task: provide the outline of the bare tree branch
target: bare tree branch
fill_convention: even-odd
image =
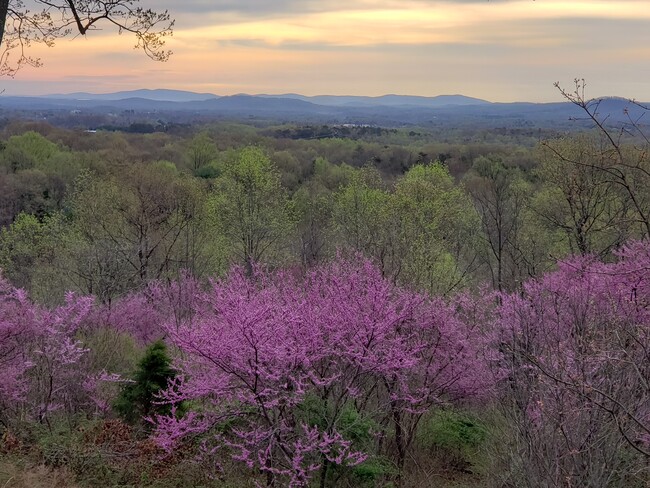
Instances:
[[[582,164],[592,169],[600,171],[607,175],[610,181],[621,189],[626,196],[637,217],[637,221],[641,224],[643,231],[641,237],[650,237],[650,196],[645,192],[650,182],[650,162],[648,158],[648,139],[639,124],[642,115],[633,120],[627,108],[625,111],[628,121],[617,130],[608,127],[607,120],[609,116],[602,117],[599,111],[603,99],[587,99],[585,93],[586,83],[584,79],[574,79],[575,89],[571,91],[566,90],[557,81],[554,85],[565,99],[580,108],[593,123],[599,134],[603,137],[605,146],[601,151],[599,164],[566,161],[575,164]],[[629,148],[630,144],[624,144],[623,138],[626,134],[640,137],[645,146]],[[646,111],[645,106],[631,100],[630,103]],[[553,151],[551,145],[545,145]],[[563,157],[558,152],[556,156]]]
[[[40,59],[30,57],[26,52],[34,42],[52,46],[56,40],[73,34],[86,35],[88,31],[97,30],[100,23],[112,24],[120,34],[124,32],[134,35],[136,39],[135,48],[143,50],[147,56],[156,61],[166,61],[172,52],[165,49],[165,38],[172,35],[174,23],[167,10],[159,12],[137,6],[138,0],[35,0],[31,2],[37,10],[33,11],[24,0],[0,0],[0,75],[14,76],[19,69],[26,65],[37,67],[42,64]]]

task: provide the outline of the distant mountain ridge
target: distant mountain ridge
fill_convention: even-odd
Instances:
[[[140,89],[136,90],[98,94],[83,92],[47,95],[40,98],[67,100],[97,100],[116,101],[136,98],[157,101],[180,102],[190,102],[212,100],[236,97],[242,101],[245,97],[271,99],[293,99],[318,105],[342,107],[371,107],[375,106],[400,107],[415,106],[433,108],[448,106],[482,105],[492,103],[486,100],[462,95],[442,95],[431,97],[390,94],[376,97],[364,96],[344,96],[328,95],[308,96],[292,93],[275,95],[271,94],[259,94],[255,95],[239,94],[228,97],[207,93],[197,93],[189,91],[164,89]]]
[[[79,92],[64,94],[55,94],[47,95],[38,98],[47,98],[71,100],[105,100],[114,101],[135,98],[157,101],[184,102],[205,100],[219,98],[218,96],[210,93],[199,93],[181,90],[163,89],[137,89],[139,90],[122,91],[109,93],[99,94],[84,92]]]
[[[553,129],[594,126],[581,109],[566,101],[550,103],[532,103],[528,102],[498,103],[461,95],[444,95],[433,97],[398,95],[384,95],[379,97],[287,94],[273,95],[268,94],[219,96],[209,93],[198,93],[179,90],[135,90],[103,94],[75,93],[34,97],[21,97],[0,95],[0,117],[8,111],[30,114],[41,120],[50,120],[57,117],[72,117],[92,114],[107,117],[109,121],[122,114],[154,121],[182,121],[231,120],[244,121],[255,120],[305,124],[345,124],[393,127],[517,128],[528,130],[541,127]],[[613,126],[619,126],[634,119],[646,125],[645,109],[626,100],[615,97],[603,97],[598,107],[600,118]]]
[[[331,106],[366,107],[375,106],[400,107],[414,106],[434,108],[448,106],[483,105],[492,103],[486,100],[462,95],[442,95],[431,97],[390,94],[376,97],[362,96],[340,96],[330,95],[308,96],[297,94],[290,94],[272,95],[262,94],[257,97],[275,98],[296,99],[322,105]]]

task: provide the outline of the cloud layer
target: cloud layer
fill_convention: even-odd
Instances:
[[[650,90],[643,82],[650,71],[650,0],[591,0],[569,1],[547,0],[446,0],[326,0],[322,1],[300,0],[230,0],[173,2],[148,0],[151,8],[168,8],[177,21],[175,35],[170,44],[176,55],[165,65],[158,65],[129,50],[133,40],[104,31],[87,39],[59,42],[55,49],[39,51],[47,67],[18,74],[25,90],[48,92],[38,84],[48,80],[91,91],[160,86],[226,93],[249,92],[287,92],[377,95],[392,92],[428,95],[459,92],[494,100],[551,100],[557,97],[551,84],[558,80],[569,82],[576,76],[589,78],[595,95],[608,93],[650,100]],[[16,83],[5,82],[8,94],[18,89]]]

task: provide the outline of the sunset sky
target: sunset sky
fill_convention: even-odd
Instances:
[[[59,40],[54,48],[35,47],[31,52],[43,58],[44,67],[19,71],[15,79],[0,79],[6,95],[59,93],[81,91],[100,93],[141,88],[174,88],[225,95],[239,93],[286,93],[350,95],[380,95],[390,93],[430,96],[459,93],[495,101],[554,101],[560,98],[552,83],[558,81],[569,87],[575,77],[586,78],[590,96],[616,95],[650,101],[650,1],[636,0],[601,1],[509,0],[206,0],[162,1],[146,0],[141,5],[160,10],[167,8],[176,20],[175,35],[167,44],[175,53],[167,63],[156,63],[132,48],[134,40],[126,35],[118,36],[108,26],[85,37]]]

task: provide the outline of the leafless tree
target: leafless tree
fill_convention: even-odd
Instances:
[[[554,84],[565,99],[581,109],[600,135],[601,139],[601,147],[598,161],[579,161],[555,150],[555,155],[569,164],[577,165],[602,173],[604,183],[611,183],[620,193],[631,210],[632,217],[628,219],[627,224],[636,225],[639,229],[639,237],[650,237],[650,174],[650,140],[644,130],[641,119],[647,111],[646,107],[631,99],[624,111],[625,121],[621,124],[611,123],[609,114],[603,114],[600,110],[604,99],[588,99],[585,94],[586,83],[584,79],[574,79],[575,87],[573,91],[567,90],[558,83]],[[634,114],[631,108],[640,109],[640,115]],[[552,146],[547,146],[552,150]]]

